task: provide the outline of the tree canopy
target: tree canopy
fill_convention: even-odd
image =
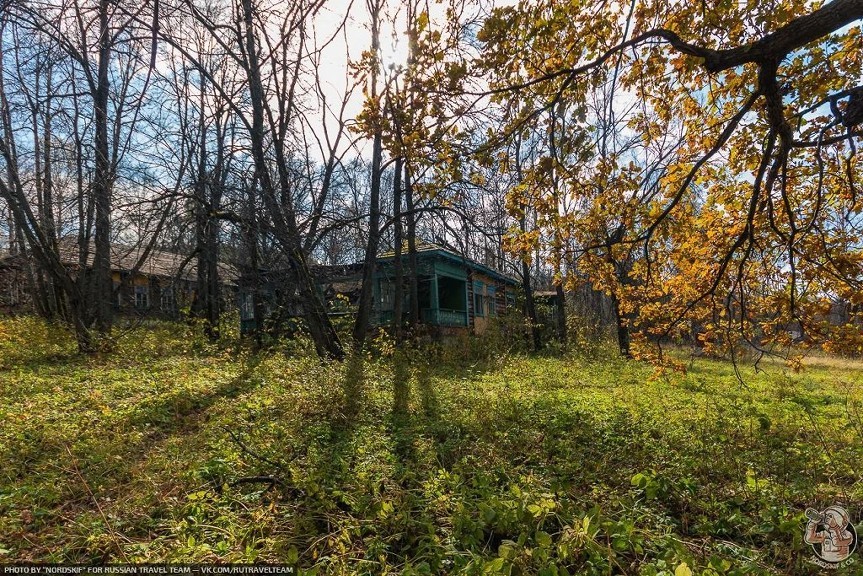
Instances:
[[[787,343],[791,324],[830,348],[861,350],[860,330],[826,321],[832,304],[844,301],[858,316],[863,299],[863,246],[858,155],[863,119],[863,38],[860,31],[863,1],[839,0],[821,5],[798,2],[567,2],[555,0],[496,9],[477,34],[484,47],[473,71],[490,82],[489,94],[502,113],[503,129],[486,146],[500,146],[529,132],[544,142],[521,185],[509,191],[537,212],[538,234],[515,234],[515,244],[527,252],[530,245],[557,237],[549,258],[568,260],[571,282],[578,271],[619,298],[625,319],[640,336],[663,335],[696,328],[707,345],[736,343],[741,335],[756,345]]]

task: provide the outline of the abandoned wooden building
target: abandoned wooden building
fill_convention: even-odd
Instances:
[[[435,327],[443,332],[467,330],[479,334],[487,328],[491,319],[515,303],[515,297],[518,281],[498,271],[436,244],[426,244],[417,248],[418,305],[421,323]],[[374,287],[375,317],[378,324],[389,324],[393,319],[395,284],[394,255],[390,253],[381,257],[377,263]],[[406,320],[410,309],[409,295],[405,289],[402,312]],[[402,254],[403,271],[408,269],[408,256]]]
[[[418,305],[420,323],[439,333],[453,333],[463,331],[483,333],[492,318],[514,304],[518,282],[509,276],[439,245],[425,244],[417,248]],[[260,270],[244,274],[239,281],[241,328],[246,333],[258,325],[254,312],[254,295],[258,296],[261,316],[275,323],[301,315],[302,311],[296,295],[296,286],[289,271]],[[320,294],[326,301],[332,315],[350,315],[357,304],[362,283],[362,263],[340,266],[311,266]],[[390,253],[378,257],[373,283],[373,309],[371,325],[380,326],[392,323],[394,311],[395,282],[394,255]],[[411,306],[407,283],[408,255],[403,253],[402,259],[405,282],[402,311],[406,323]]]
[[[114,288],[114,309],[120,313],[168,318],[176,318],[181,310],[190,306],[196,297],[197,277],[193,259],[188,256],[164,250],[151,250],[142,260],[143,248],[116,244],[111,244],[111,263]],[[38,266],[28,254],[6,252],[0,252],[0,312],[11,313],[31,312],[37,309],[37,280],[40,274]],[[237,274],[234,267],[220,262],[219,273],[223,294],[222,298],[226,306],[233,307],[236,297]],[[59,252],[62,263],[70,270],[75,271],[80,267],[78,243],[70,238],[60,240]],[[87,259],[89,264],[92,260],[92,250]]]

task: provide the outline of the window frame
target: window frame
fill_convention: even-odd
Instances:
[[[143,285],[134,285],[134,308],[141,310],[145,310],[149,309],[149,286]]]
[[[486,303],[485,284],[480,281],[474,281],[473,286],[473,299],[474,317],[485,317],[487,312],[486,308],[487,304]]]
[[[177,313],[177,306],[175,294],[173,286],[167,286],[161,291],[160,298],[160,309],[164,312],[171,314]]]

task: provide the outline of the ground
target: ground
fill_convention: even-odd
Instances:
[[[61,329],[28,318],[0,322],[0,562],[297,562],[303,569],[325,574],[816,574],[811,548],[802,541],[806,508],[843,503],[857,522],[863,518],[863,364],[845,360],[816,357],[798,374],[779,363],[741,366],[742,384],[729,363],[681,357],[687,372],[661,374],[649,365],[618,359],[602,347],[577,344],[569,354],[555,356],[495,355],[476,340],[401,354],[382,344],[374,359],[323,364],[294,342],[258,355],[237,344],[208,345],[190,327],[157,325],[121,335],[113,352],[93,359],[74,355],[74,344]],[[859,553],[838,573],[855,574],[863,562]]]

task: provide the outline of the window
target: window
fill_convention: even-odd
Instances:
[[[388,281],[382,280],[379,282],[380,298],[380,302],[381,310],[392,310],[394,307],[394,285]]]
[[[487,297],[488,313],[489,316],[496,316],[496,290],[494,286],[488,286],[487,289],[488,299]]]
[[[515,295],[513,293],[507,292],[505,297],[506,303],[507,308],[514,307],[516,303],[515,299]]]
[[[174,313],[176,310],[176,301],[174,295],[173,287],[166,287],[161,294],[161,308],[163,312],[170,313]]]
[[[148,294],[148,286],[135,286],[135,307],[139,309],[145,309],[149,307]]]
[[[486,313],[486,299],[485,295],[476,293],[474,295],[474,310],[475,316],[483,317]]]
[[[254,304],[253,295],[250,291],[246,293],[242,294],[240,301],[240,312],[241,320],[254,320]]]
[[[474,315],[478,317],[483,317],[486,313],[486,305],[485,287],[482,282],[474,282]]]

